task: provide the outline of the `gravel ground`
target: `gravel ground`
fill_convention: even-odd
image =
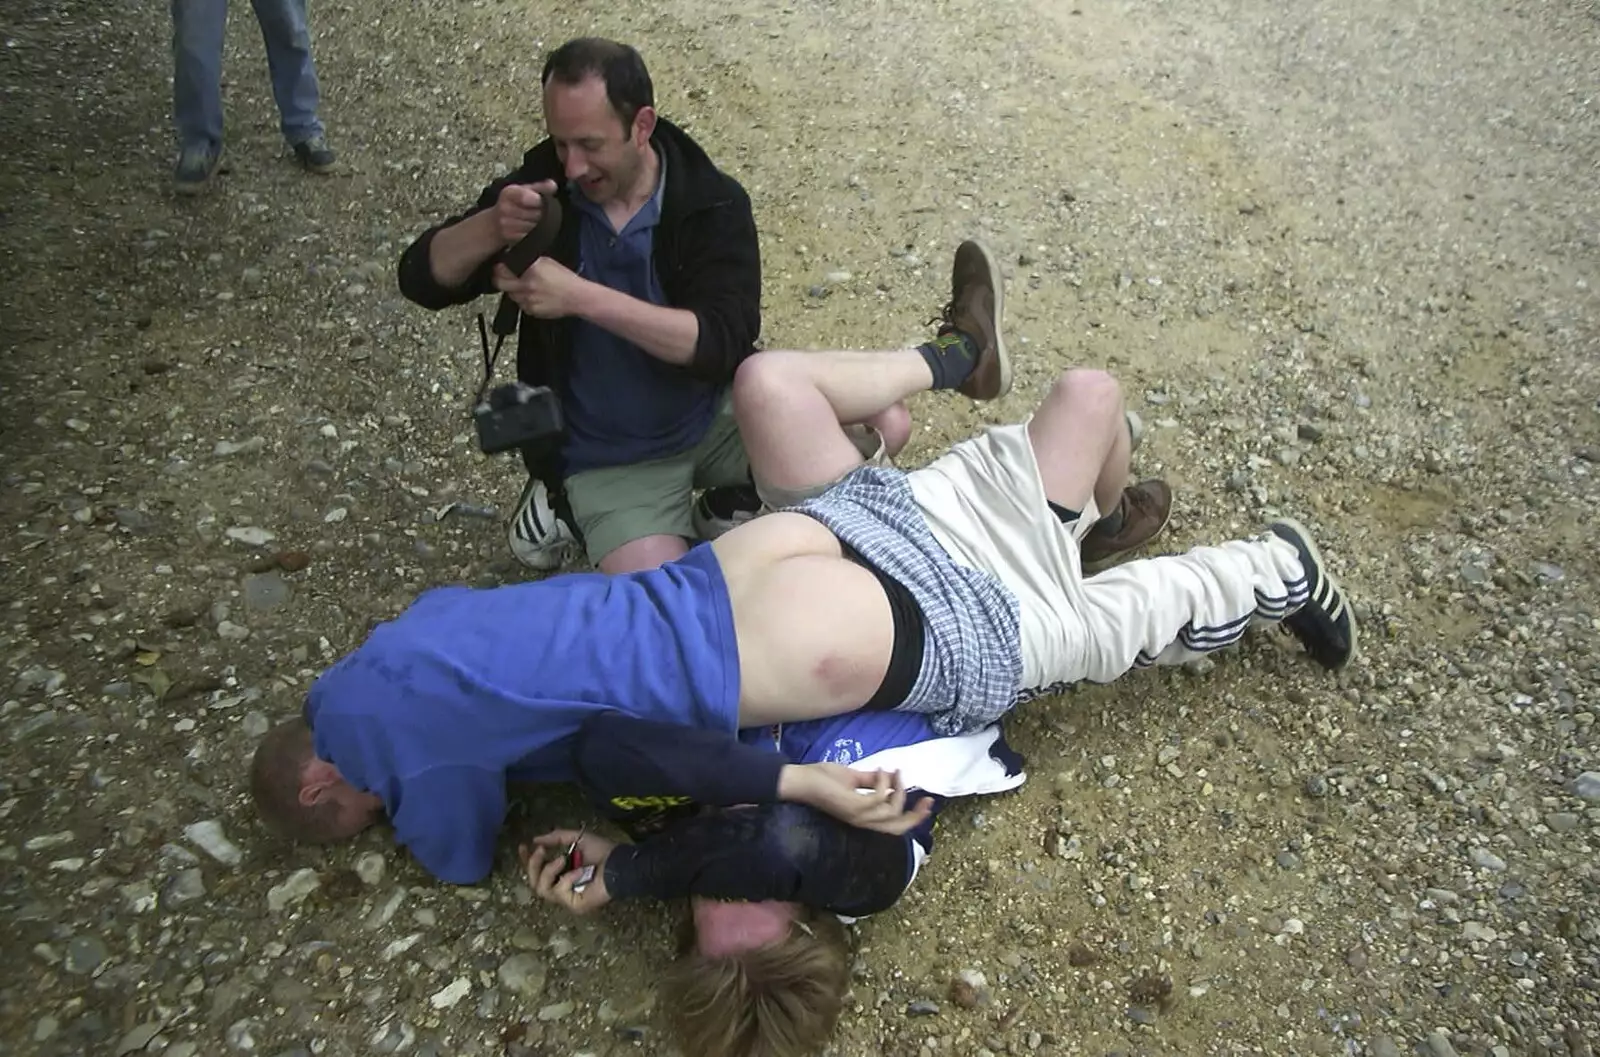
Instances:
[[[1600,449],[1600,17],[1582,0],[1279,4],[1258,0],[873,1],[646,0],[594,10],[517,0],[322,3],[313,12],[330,130],[348,165],[337,179],[300,175],[277,136],[256,27],[236,3],[227,66],[232,171],[205,201],[172,199],[165,6],[11,0],[3,20],[3,326],[0,756],[1,1051],[22,1054],[668,1054],[650,983],[671,955],[677,911],[631,906],[579,923],[531,905],[508,854],[490,884],[457,890],[432,883],[376,833],[331,852],[278,846],[251,821],[238,781],[255,734],[294,709],[315,673],[427,585],[516,579],[502,540],[516,469],[475,454],[463,405],[478,370],[470,315],[414,310],[394,290],[394,259],[420,227],[464,202],[538,137],[537,72],[545,48],[590,30],[644,44],[666,115],[688,126],[751,190],[763,229],[769,345],[874,347],[916,340],[940,302],[955,241],[979,234],[1009,262],[1017,392],[995,408],[935,395],[918,401],[913,463],[986,420],[1019,417],[1063,365],[1109,365],[1153,429],[1138,462],[1180,488],[1169,545],[1216,540],[1290,511],[1315,527],[1366,618],[1364,664],[1333,680],[1265,636],[1198,669],[1150,673],[1031,706],[1012,728],[1032,767],[1021,792],[949,811],[939,852],[900,908],[861,926],[853,996],[837,1055],[1516,1054],[1589,1057],[1600,1036],[1600,594],[1594,540]],[[553,789],[521,804],[522,830],[581,817],[575,796]]]

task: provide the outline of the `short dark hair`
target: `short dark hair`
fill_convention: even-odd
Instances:
[[[585,37],[571,40],[548,54],[541,77],[541,86],[548,86],[552,79],[567,85],[576,85],[589,76],[598,77],[605,85],[608,101],[626,129],[631,129],[635,116],[644,107],[654,107],[653,83],[640,53],[631,46],[604,38]]]
[[[253,757],[250,772],[250,791],[259,814],[269,830],[295,841],[317,844],[337,841],[351,835],[341,817],[338,805],[332,802],[307,805],[300,803],[299,796],[304,769],[315,756],[312,731],[302,718],[296,717],[271,728],[261,741]]]

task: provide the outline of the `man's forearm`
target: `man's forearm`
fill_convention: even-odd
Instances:
[[[576,306],[578,316],[632,343],[658,359],[684,367],[693,360],[699,336],[699,322],[694,311],[655,305],[591,281],[584,284]]]
[[[502,248],[497,229],[494,211],[489,209],[474,214],[455,224],[437,231],[433,236],[429,248],[429,265],[434,279],[439,285],[449,288],[458,287],[465,283],[482,264]]]

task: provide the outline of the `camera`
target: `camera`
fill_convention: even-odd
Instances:
[[[480,450],[486,454],[494,454],[522,447],[547,438],[560,435],[564,426],[558,396],[547,386],[534,386],[519,381],[495,386],[472,411]]]
[[[558,395],[547,386],[532,386],[519,381],[488,388],[503,340],[517,331],[521,309],[508,295],[502,295],[492,327],[497,339],[491,352],[482,314],[477,317],[484,358],[484,379],[472,411],[480,449],[484,454],[497,454],[561,435],[564,425]],[[563,220],[559,200],[544,194],[540,223],[499,258],[514,274],[521,275],[553,245]]]

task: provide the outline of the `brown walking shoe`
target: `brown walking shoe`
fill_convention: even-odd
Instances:
[[[1164,481],[1152,479],[1124,488],[1119,504],[1123,519],[1120,528],[1114,533],[1102,533],[1097,525],[1087,533],[1079,547],[1083,567],[1103,565],[1122,554],[1146,543],[1160,533],[1168,521],[1172,502],[1172,491]]]
[[[1005,396],[1011,389],[1011,368],[1000,326],[1004,301],[1002,278],[998,267],[988,249],[976,240],[966,240],[957,248],[953,264],[951,301],[944,307],[940,335],[957,329],[981,347],[978,358],[970,375],[958,388],[959,392],[975,400],[993,400]]]

